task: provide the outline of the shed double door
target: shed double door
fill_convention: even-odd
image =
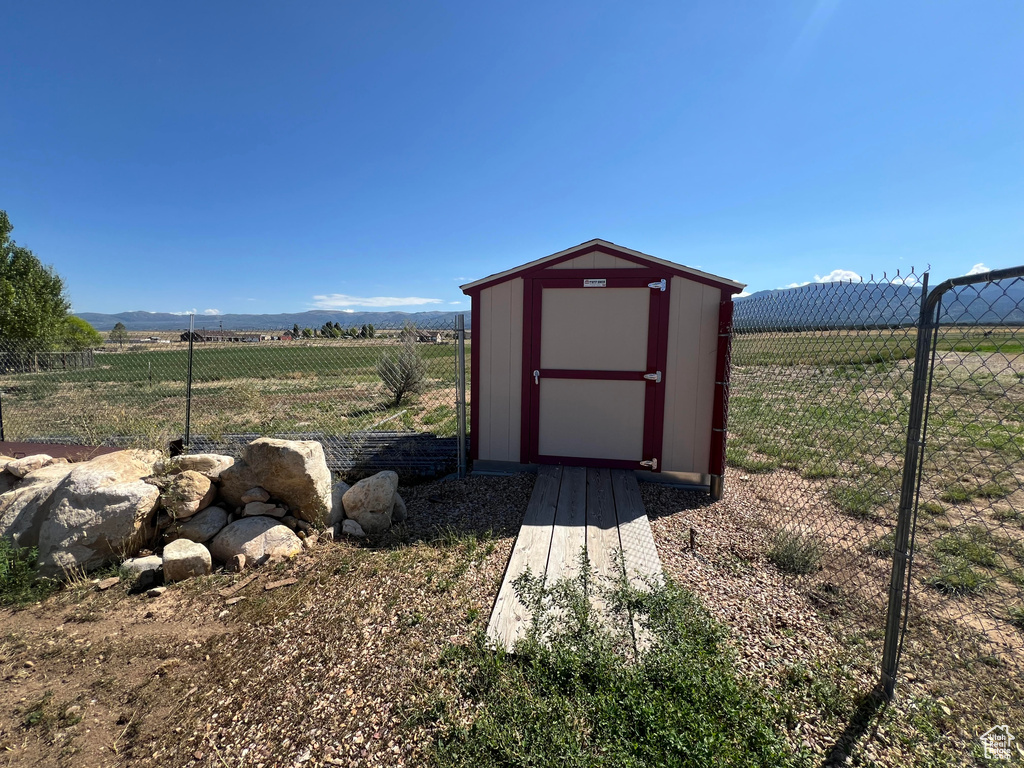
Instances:
[[[539,278],[532,280],[530,363],[524,385],[530,388],[529,429],[530,461],[542,463],[659,470],[664,402],[664,373],[667,351],[668,294],[671,279],[648,272],[645,277],[614,277],[605,273],[599,277]]]

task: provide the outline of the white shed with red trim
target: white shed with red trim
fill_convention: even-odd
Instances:
[[[681,482],[709,486],[714,497],[722,495],[733,295],[743,290],[743,284],[596,239],[461,287],[472,300],[470,446],[475,470],[504,469],[537,463],[624,468],[656,473]]]

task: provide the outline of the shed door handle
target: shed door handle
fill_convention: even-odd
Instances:
[[[540,373],[538,369],[533,372],[534,382],[535,380],[535,385],[539,385],[539,377]]]
[[[657,371],[653,373],[644,374],[644,379],[654,381],[657,383],[660,383],[662,379],[662,371]]]

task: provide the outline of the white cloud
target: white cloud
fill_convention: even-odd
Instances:
[[[743,291],[735,295],[738,298],[746,297],[751,295],[751,292],[747,291]]]
[[[861,281],[861,276],[854,271],[842,269],[834,269],[833,271],[824,276],[815,275],[814,282],[823,283],[857,281]]]
[[[355,310],[353,309],[343,309],[342,312],[350,314],[355,313]]]
[[[450,301],[449,304],[452,305],[459,305],[463,302],[459,301]]]
[[[990,268],[986,267],[983,263],[977,263],[965,274],[970,275],[976,275],[984,273],[991,271]]]
[[[781,287],[778,289],[788,289],[802,287],[810,284],[810,281],[800,283],[791,283],[787,285]]]
[[[205,309],[202,313],[203,315],[212,316],[221,314],[220,310],[216,309]]]
[[[439,304],[444,303],[441,299],[414,297],[359,297],[342,294],[327,294],[313,296],[314,307],[325,309],[337,309],[354,306],[380,308],[412,305]]]
[[[188,315],[197,314],[197,310],[193,308],[194,309],[182,311],[175,311],[169,312],[169,314],[176,315]]]

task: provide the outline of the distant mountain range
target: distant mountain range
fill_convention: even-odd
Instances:
[[[920,313],[921,287],[889,283],[829,283],[758,292],[735,300],[734,326],[737,331],[774,330],[794,330],[824,328],[864,328],[915,325]],[[1024,280],[1010,280],[1001,282],[962,287],[951,290],[943,297],[940,323],[991,325],[1024,325]]]
[[[737,331],[830,328],[861,328],[914,325],[920,314],[921,287],[887,283],[816,283],[794,288],[763,291],[735,300],[735,327]],[[454,328],[457,313],[437,311],[411,313],[399,312],[351,312],[313,310],[300,313],[196,315],[196,329],[255,330],[286,330],[294,326],[319,328],[329,321],[339,323],[343,328],[372,324],[381,329],[400,328],[408,321],[424,329]],[[1024,279],[956,288],[943,297],[941,323],[1024,325]],[[129,331],[186,331],[189,321],[188,315],[135,311],[115,314],[82,312],[76,314],[101,331],[108,331],[121,321]],[[466,327],[470,328],[470,316],[466,311]]]
[[[348,312],[324,310],[312,310],[300,313],[196,315],[194,328],[212,330],[291,330],[296,323],[301,328],[319,329],[328,321],[339,323],[344,328],[359,327],[365,324],[372,324],[382,329],[399,328],[409,321],[421,328],[438,330],[454,329],[457,313],[437,311],[411,313],[399,312]],[[132,311],[114,314],[80,312],[75,314],[100,331],[109,331],[120,321],[128,331],[183,331],[189,328],[189,316],[179,314]],[[466,328],[470,325],[469,313],[466,312]]]

